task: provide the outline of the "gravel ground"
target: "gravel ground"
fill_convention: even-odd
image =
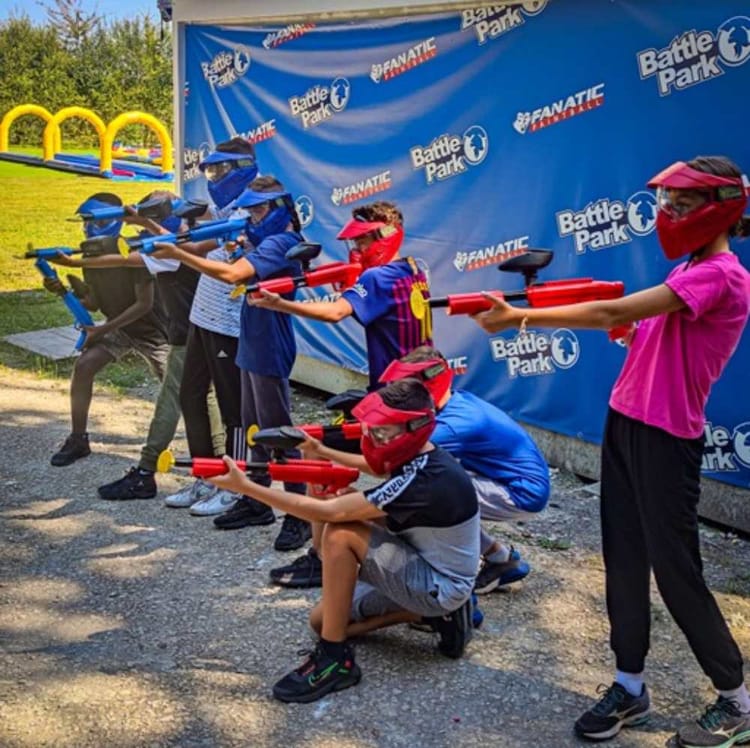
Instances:
[[[221,746],[538,746],[544,748],[579,745],[571,733],[573,719],[588,706],[598,684],[611,678],[599,548],[596,489],[570,474],[554,470],[554,494],[548,511],[530,523],[495,528],[518,547],[534,568],[529,577],[509,591],[481,598],[486,621],[459,662],[436,655],[434,637],[400,626],[358,641],[356,655],[365,675],[359,686],[312,704],[285,706],[270,698],[270,685],[299,662],[296,651],[312,645],[305,616],[317,593],[279,589],[266,584],[269,569],[294,557],[271,550],[279,525],[226,532],[214,530],[211,520],[164,508],[160,500],[113,503],[96,498],[96,485],[115,479],[136,460],[150,417],[152,392],[146,389],[126,396],[96,390],[90,427],[93,455],[67,468],[51,468],[48,458],[67,433],[67,384],[5,369],[0,370],[0,451],[0,744],[3,748],[208,747]],[[652,658],[646,671],[653,696],[654,717],[645,729],[626,731],[609,746],[663,746],[677,725],[712,699],[711,690],[657,595],[653,596]],[[744,653],[750,655],[750,542],[706,527],[702,531],[707,577]],[[321,399],[308,391],[295,390],[295,413],[299,423],[322,417]],[[171,474],[160,479],[160,496],[185,484],[188,479]]]

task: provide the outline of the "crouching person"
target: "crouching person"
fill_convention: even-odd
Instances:
[[[479,516],[476,495],[470,478],[448,453],[428,441],[436,421],[432,398],[421,382],[410,377],[393,383],[365,397],[353,413],[363,423],[362,452],[375,473],[390,476],[376,488],[320,499],[264,487],[248,480],[231,459],[224,457],[230,472],[212,481],[219,487],[249,495],[278,509],[310,521],[326,523],[322,538],[323,572],[322,598],[309,615],[311,624],[320,641],[305,662],[274,685],[274,697],[286,702],[309,702],[358,683],[362,675],[346,639],[398,623],[427,622],[439,635],[439,650],[448,657],[459,658],[472,634],[471,594],[479,561]]]

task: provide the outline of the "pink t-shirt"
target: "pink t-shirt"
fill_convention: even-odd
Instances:
[[[685,262],[672,270],[664,283],[687,305],[683,310],[646,319],[638,326],[622,370],[613,388],[609,403],[612,408],[626,416],[661,429],[681,438],[698,438],[702,434],[705,418],[704,409],[713,383],[717,380],[740,340],[750,309],[750,275],[733,253],[722,253],[688,266]]]

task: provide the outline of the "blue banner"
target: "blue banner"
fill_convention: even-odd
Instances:
[[[702,154],[725,154],[749,170],[750,146],[746,133],[750,79],[750,22],[746,0],[717,0],[713,3],[529,0],[512,4],[405,18],[276,27],[186,25],[185,31],[183,180],[188,197],[206,197],[197,162],[218,143],[240,133],[256,143],[261,173],[277,175],[295,197],[306,238],[324,245],[321,261],[346,260],[345,246],[334,238],[357,205],[380,198],[395,201],[405,214],[406,241],[402,250],[428,264],[433,295],[484,289],[521,290],[523,277],[497,271],[498,264],[530,246],[554,249],[554,261],[539,274],[542,280],[579,277],[624,281],[628,292],[659,284],[670,270],[655,236],[655,201],[645,182],[669,163]],[[587,441],[600,442],[609,392],[626,353],[600,332],[559,329],[487,336],[470,320],[434,310],[435,341],[457,372],[457,385],[490,400],[520,420]],[[740,378],[750,363],[750,341],[746,335],[708,403],[704,473],[739,486],[750,486],[750,406]],[[299,352],[358,371],[366,370],[362,329],[350,318],[335,326],[297,319]],[[305,290],[306,298],[325,298],[326,289]]]

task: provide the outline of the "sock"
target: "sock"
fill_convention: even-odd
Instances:
[[[644,682],[643,677],[643,672],[637,673],[627,673],[616,669],[615,682],[621,685],[631,696],[638,697],[643,693]]]
[[[737,705],[743,714],[750,714],[750,694],[743,683],[739,688],[730,690],[720,690],[719,693],[724,698],[734,701]]]
[[[319,641],[322,651],[333,660],[340,661],[344,659],[346,648],[346,641],[337,642],[333,642],[326,640],[321,637]]]
[[[485,556],[487,561],[493,563],[506,563],[510,558],[510,549],[506,547],[501,545],[500,549],[490,554]]]

